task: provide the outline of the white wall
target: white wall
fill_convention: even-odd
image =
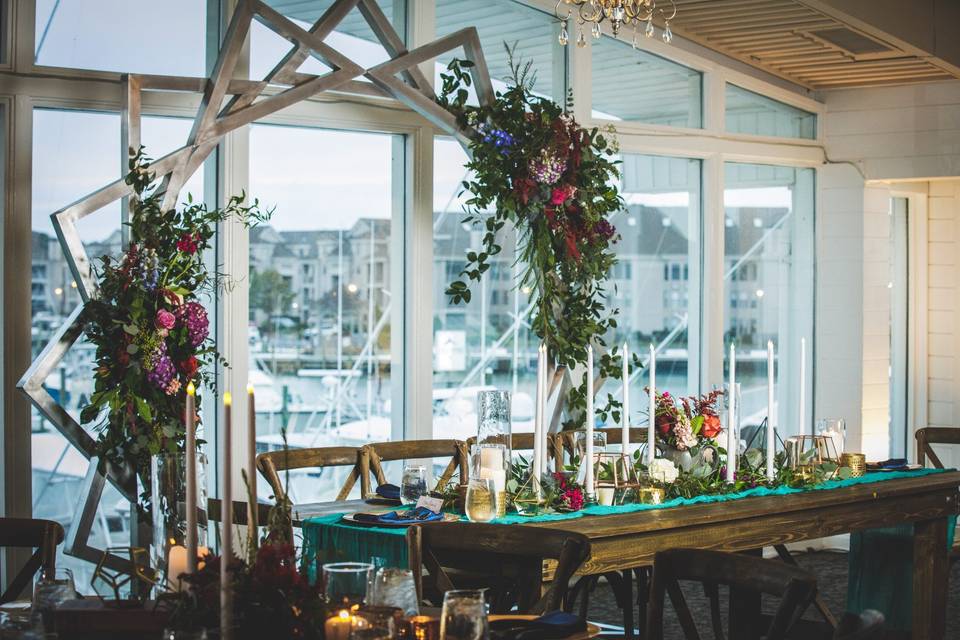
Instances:
[[[869,457],[885,455],[887,448],[889,333],[889,234],[888,201],[891,192],[903,187],[900,181],[911,181],[910,189],[929,193],[926,214],[927,238],[912,238],[911,248],[927,258],[915,267],[926,270],[925,274],[911,273],[911,282],[927,280],[926,307],[919,310],[918,331],[926,334],[927,354],[914,354],[927,363],[925,397],[928,426],[960,426],[960,260],[960,180],[944,180],[960,177],[960,81],[900,87],[825,92],[824,126],[826,153],[832,163],[821,172],[821,209],[819,218],[818,365],[817,415],[836,413],[851,420],[851,431]],[[960,462],[960,451],[952,455],[955,464]],[[852,399],[859,398],[859,410]]]

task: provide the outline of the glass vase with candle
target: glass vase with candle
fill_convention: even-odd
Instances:
[[[153,537],[151,548],[151,562],[158,572],[158,588],[162,591],[169,589],[178,590],[181,584],[178,576],[186,571],[186,532],[187,528],[186,507],[186,453],[180,452],[174,454],[161,454],[153,457],[151,465],[151,510]],[[208,523],[206,485],[206,455],[195,452],[196,458],[197,515],[196,519],[198,532],[197,538],[199,547],[204,548]]]
[[[324,598],[331,607],[341,607],[349,609],[351,606],[363,604],[366,600],[368,588],[372,578],[373,565],[369,563],[348,562],[324,564],[322,568],[322,580],[321,584]]]
[[[509,448],[500,443],[483,443],[474,445],[471,455],[471,464],[470,477],[491,481],[497,508],[495,517],[504,517],[507,504],[506,489],[510,458]]]
[[[491,390],[478,391],[477,400],[477,414],[478,418],[477,433],[477,445],[500,445],[505,448],[507,453],[506,460],[511,460],[512,433],[511,410],[511,395],[509,391]]]

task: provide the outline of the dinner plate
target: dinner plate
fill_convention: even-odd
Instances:
[[[346,514],[341,517],[343,521],[353,525],[373,527],[398,528],[405,528],[415,524],[422,524],[432,522],[455,522],[460,520],[460,516],[456,514],[444,513],[442,520],[420,521],[409,521],[390,523],[392,522],[369,522],[359,521],[354,518],[355,514]]]

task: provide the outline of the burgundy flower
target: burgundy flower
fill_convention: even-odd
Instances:
[[[199,367],[199,363],[196,357],[190,356],[179,363],[180,369],[188,380],[192,378],[196,373]]]
[[[185,233],[177,243],[177,249],[182,252],[190,254],[195,254],[198,249],[198,244],[200,240],[200,237],[198,233]]]

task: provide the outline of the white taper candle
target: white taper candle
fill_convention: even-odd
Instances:
[[[801,338],[800,357],[800,371],[799,376],[800,380],[799,397],[799,435],[807,435],[806,422],[806,342],[805,338]]]
[[[622,433],[622,453],[627,455],[630,438],[630,411],[629,388],[629,364],[630,354],[627,342],[625,341],[622,348],[622,413],[621,417]]]
[[[186,436],[185,441],[185,456],[186,494],[185,498],[186,526],[185,544],[186,548],[186,572],[193,575],[197,570],[198,532],[197,527],[197,484],[195,404],[195,386],[191,380],[186,387],[185,421]]]
[[[221,464],[221,524],[222,528],[221,543],[221,586],[220,637],[225,640],[229,640],[232,636],[232,587],[230,578],[229,567],[233,558],[232,539],[233,512],[232,489],[231,481],[232,477],[232,397],[230,392],[225,392],[223,397],[224,411],[224,427],[221,439],[222,443]]]
[[[655,437],[656,407],[656,350],[652,342],[649,346],[649,362],[648,366],[649,376],[649,417],[647,437],[647,445],[646,458],[648,466],[652,464],[655,458],[656,450]]]
[[[736,361],[735,344],[731,344],[729,355],[729,374],[727,403],[728,407],[727,424],[727,443],[726,482],[731,483],[735,482],[735,473],[737,462],[738,445],[737,441],[736,416]]]
[[[594,357],[592,345],[587,345],[586,379],[586,415],[584,467],[585,471],[585,493],[588,498],[593,498],[595,493],[593,460],[594,454],[594,434],[595,418],[594,395]]]
[[[774,346],[772,341],[768,341],[767,346],[767,422],[766,445],[766,474],[768,480],[773,480],[775,475],[774,466],[774,462],[776,445],[775,424],[775,409],[774,404],[775,398],[774,387],[775,381]]]

